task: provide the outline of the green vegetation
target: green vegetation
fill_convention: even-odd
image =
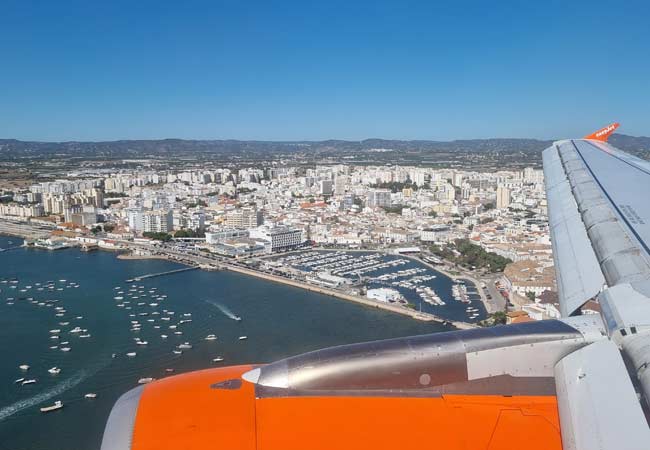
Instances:
[[[466,239],[457,239],[453,245],[448,245],[442,248],[434,245],[430,247],[431,252],[437,256],[461,266],[472,269],[477,268],[484,268],[494,273],[503,271],[506,265],[513,261],[491,252],[487,252],[482,248]]]
[[[371,188],[390,189],[392,193],[397,193],[395,192],[401,191],[405,188],[409,188],[417,191],[418,187],[417,185],[409,181],[403,183],[399,182],[386,182],[370,185]]]
[[[165,242],[169,242],[172,238],[171,234],[160,232],[144,232],[143,235],[144,237]]]
[[[201,238],[205,237],[205,232],[202,230],[179,230],[174,233],[174,238]]]
[[[436,211],[430,211],[428,214],[430,217],[435,218],[439,215],[438,214]]]
[[[495,204],[493,203],[487,203],[483,205],[483,206],[485,210],[490,210],[495,208]]]
[[[488,327],[506,324],[507,318],[506,313],[502,311],[499,311],[489,315],[488,317],[482,321],[478,324],[483,327]]]
[[[528,291],[527,293],[526,291],[526,295],[533,303],[535,300],[535,298],[536,296],[534,292]]]
[[[401,214],[404,207],[403,205],[396,205],[398,206],[383,207],[381,208],[385,211],[390,214]]]

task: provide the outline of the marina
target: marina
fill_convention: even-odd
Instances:
[[[356,252],[311,250],[287,255],[271,259],[270,264],[276,270],[283,271],[291,276],[303,277],[309,282],[325,287],[346,289],[351,293],[357,291],[361,294],[369,290],[384,289],[395,291],[400,294],[388,302],[407,304],[413,309],[452,321],[460,321],[475,323],[487,317],[487,312],[476,287],[472,282],[462,279],[453,279],[425,265],[405,257],[374,252]],[[473,309],[467,310],[468,305]]]

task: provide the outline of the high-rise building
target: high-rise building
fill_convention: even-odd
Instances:
[[[320,194],[323,195],[332,195],[333,191],[333,185],[332,180],[320,180]]]
[[[510,190],[506,187],[502,186],[498,186],[496,192],[496,208],[499,209],[506,208],[510,205],[511,201],[511,194]]]
[[[368,197],[367,206],[372,208],[377,207],[391,207],[391,191],[387,189],[373,189],[368,192]]]
[[[158,210],[154,211],[148,211],[143,214],[143,232],[151,232],[166,233],[173,230],[173,217],[172,210]]]
[[[226,213],[225,224],[227,227],[248,229],[250,228],[254,228],[262,224],[263,220],[263,216],[261,211],[258,211],[256,207],[245,207],[233,210]]]

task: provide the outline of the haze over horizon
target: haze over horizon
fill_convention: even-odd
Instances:
[[[0,100],[0,137],[32,141],[107,141],[133,139],[228,139],[273,141],[393,139],[450,141],[455,139],[580,137],[613,121],[622,122],[621,133],[634,136],[650,136],[646,106],[650,100],[646,79],[650,63],[644,56],[650,32],[645,21],[650,9],[646,2],[627,2],[623,9],[601,1],[524,3],[444,2],[305,2],[196,2],[165,6],[153,1],[94,4],[78,1],[45,3],[7,1],[0,16],[0,53],[4,59],[0,79],[4,88]]]

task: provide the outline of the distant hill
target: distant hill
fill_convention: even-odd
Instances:
[[[129,140],[98,142],[33,142],[10,139],[0,139],[0,158],[73,157],[116,158],[151,157],[190,157],[195,156],[214,157],[218,155],[248,158],[267,158],[280,155],[305,154],[315,157],[331,157],[388,152],[392,154],[402,153],[424,157],[435,153],[448,154],[462,153],[467,154],[520,154],[537,161],[541,151],[550,145],[552,141],[529,139],[495,139],[481,139],[446,141],[368,139],[361,141],[348,141],[340,140],[281,142],[277,141],[201,140],[166,139],[160,140]],[[615,133],[610,139],[611,144],[623,150],[650,160],[650,137],[634,137]]]

